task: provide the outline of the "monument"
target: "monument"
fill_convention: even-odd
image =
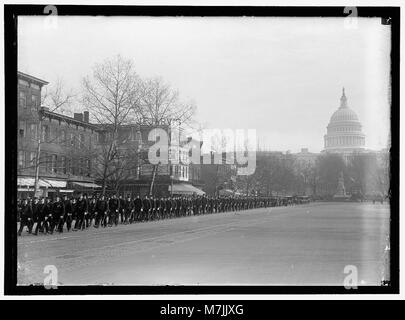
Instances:
[[[344,181],[343,172],[341,171],[338,181],[337,191],[333,198],[334,198],[334,200],[344,201],[349,199],[350,197],[350,196],[346,194],[344,183]]]

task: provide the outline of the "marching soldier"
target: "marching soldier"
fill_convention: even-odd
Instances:
[[[181,216],[181,202],[180,197],[178,197],[175,199],[176,205],[176,216],[179,217]]]
[[[28,200],[24,198],[21,211],[21,218],[19,232],[18,230],[18,234],[20,237],[22,232],[25,225],[27,228],[29,233],[32,233],[33,221],[33,216],[32,207]]]
[[[108,203],[109,211],[109,224],[107,224],[111,227],[114,223],[117,227],[118,223],[119,203],[119,201],[114,193]]]
[[[47,223],[48,229],[48,233],[53,234],[53,232],[55,228],[55,219],[53,211],[53,199],[48,199],[47,206],[47,218],[45,222]]]
[[[142,221],[148,221],[150,215],[151,207],[151,202],[145,194],[145,196],[143,200],[143,208],[142,217]]]
[[[101,226],[106,227],[107,225],[108,204],[105,199],[104,195],[100,195],[102,196],[97,200],[95,208],[95,217],[96,215],[95,223],[94,227],[98,228],[101,223]]]
[[[91,227],[93,219],[95,219],[96,202],[96,198],[93,196],[91,200],[89,201],[88,206],[88,213],[86,216],[86,228],[87,228]]]
[[[80,194],[78,201],[77,199],[76,208],[76,220],[75,225],[73,231],[81,230],[84,229],[85,212],[86,214],[88,210],[88,205],[87,201],[83,196],[83,194]]]
[[[119,204],[119,209],[120,223],[123,224],[125,220],[126,202],[122,195],[119,195],[119,200],[118,198]]]
[[[154,218],[156,210],[156,202],[154,197],[152,196],[150,196],[151,209],[150,211],[148,220],[154,220]]]
[[[64,203],[61,201],[59,196],[56,196],[56,199],[52,206],[52,211],[54,216],[55,222],[56,227],[57,225],[57,231],[60,233],[64,232],[63,231],[63,227],[65,220],[65,210]]]
[[[176,217],[177,207],[175,197],[174,197],[172,198],[171,199],[171,205],[172,217]]]
[[[142,215],[143,206],[141,198],[140,198],[138,194],[136,198],[134,201],[134,220],[137,221],[141,221]]]
[[[166,216],[170,218],[172,217],[172,202],[169,196],[167,199],[166,197]]]
[[[36,207],[37,222],[34,233],[33,232],[34,235],[38,235],[38,232],[43,232],[46,213],[46,209],[45,200],[46,199],[42,198],[39,201],[38,205]]]
[[[17,223],[21,221],[22,209],[22,202],[24,202],[20,199],[18,199],[17,202]]]
[[[161,197],[160,200],[160,210],[159,214],[161,219],[165,219],[166,217],[166,201],[164,197]]]
[[[64,197],[65,214],[66,220],[66,225],[68,233],[71,229],[73,220],[73,205],[71,200],[69,199],[68,198],[66,194]]]
[[[134,202],[132,201],[130,196],[128,195],[126,200],[125,207],[125,212],[124,217],[125,215],[125,220],[124,222],[125,224],[132,223],[134,210]]]

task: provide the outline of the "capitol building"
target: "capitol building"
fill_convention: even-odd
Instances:
[[[327,133],[324,137],[324,151],[328,153],[338,153],[343,155],[355,153],[364,151],[365,147],[365,136],[362,131],[362,126],[357,115],[348,105],[347,98],[345,94],[345,90],[344,87],[340,101],[340,107],[333,114],[330,119],[327,129]]]
[[[307,148],[302,148],[300,152],[295,154],[297,159],[302,162],[308,162],[315,163],[316,159],[322,154],[340,154],[345,161],[347,163],[353,154],[360,154],[373,153],[373,151],[365,149],[365,135],[362,130],[362,125],[355,111],[350,108],[348,102],[344,88],[343,88],[340,100],[340,105],[337,110],[333,113],[327,126],[327,132],[324,136],[324,149],[319,153],[309,152]]]

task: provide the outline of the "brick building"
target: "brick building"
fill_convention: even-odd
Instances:
[[[149,141],[149,135],[152,129],[158,128],[165,131],[170,138],[172,131],[170,125],[160,125],[154,126],[133,124],[135,125],[128,125],[120,126],[118,134],[118,145],[123,157],[128,158],[124,172],[118,177],[122,180],[117,184],[112,178],[108,183],[111,191],[133,195],[139,194],[142,196],[152,194],[159,197],[171,194],[202,194],[203,192],[197,188],[202,186],[200,165],[190,163],[188,155],[189,150],[182,145],[178,145],[174,141],[168,149],[168,158],[158,165],[154,165],[149,162],[148,155],[149,148],[155,143],[155,137],[151,136],[151,141]],[[104,126],[102,131],[100,131],[100,144],[108,143],[109,130]],[[114,185],[119,186],[115,191]],[[103,183],[98,180],[99,184]]]
[[[58,113],[41,106],[41,90],[48,82],[18,71],[18,174],[17,181],[19,194],[23,196],[33,195],[37,167],[40,195],[51,196],[56,193],[65,193],[101,191],[104,185],[107,192],[116,192],[133,195],[138,194],[143,195],[151,193],[158,196],[167,196],[174,190],[174,194],[202,193],[202,191],[194,187],[193,183],[198,186],[202,186],[200,165],[189,163],[187,155],[189,151],[181,145],[174,145],[169,150],[168,159],[165,163],[155,166],[149,163],[147,154],[149,149],[155,142],[148,139],[150,131],[155,128],[163,129],[170,136],[172,130],[169,125],[154,126],[133,124],[120,126],[118,130],[117,145],[117,149],[120,154],[119,165],[122,169],[117,171],[106,179],[102,174],[103,152],[112,142],[112,130],[106,125],[94,124],[89,121],[90,116],[88,111],[77,113],[72,117]]]
[[[33,194],[35,180],[36,168],[39,167],[38,171],[40,194],[49,196],[56,192],[65,193],[71,193],[75,191],[81,191],[92,190],[97,187],[92,176],[91,157],[93,146],[97,141],[98,134],[95,126],[88,122],[88,112],[81,114],[76,114],[73,118],[51,111],[47,108],[41,106],[41,91],[43,86],[49,84],[45,81],[18,71],[18,175],[17,179],[18,191],[21,195]]]

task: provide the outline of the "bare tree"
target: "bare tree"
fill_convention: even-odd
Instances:
[[[97,156],[94,158],[97,176],[102,181],[102,192],[105,193],[108,180],[114,175],[117,175],[117,170],[124,170],[123,166],[128,162],[122,161],[121,145],[125,143],[126,138],[119,137],[119,131],[122,126],[127,124],[139,122],[138,114],[142,88],[140,79],[136,73],[133,62],[118,55],[114,57],[94,66],[92,75],[88,76],[83,79],[83,103],[91,113],[92,117],[100,129],[101,134],[103,138],[96,150]]]
[[[183,124],[189,123],[192,121],[195,111],[195,106],[193,102],[187,102],[187,103],[180,101],[178,91],[173,89],[169,84],[164,82],[162,78],[154,78],[143,81],[141,99],[137,109],[141,122],[148,125],[156,125],[167,124],[174,120]]]
[[[172,88],[168,83],[164,82],[162,78],[157,77],[155,78],[147,79],[142,82],[142,93],[140,97],[140,102],[135,112],[139,115],[138,120],[143,124],[151,126],[167,125],[172,126],[175,122],[179,127],[179,131],[181,126],[190,127],[193,121],[193,117],[195,112],[195,106],[193,102],[184,102],[180,100],[178,91]],[[154,164],[152,170],[152,174],[150,187],[149,189],[152,194],[157,171],[160,164]]]
[[[63,79],[57,78],[56,82],[50,87],[45,87],[43,91],[42,90],[41,104],[43,107],[47,107],[52,113],[57,111],[61,113],[71,113],[72,104],[77,95],[73,90],[67,90],[65,85]]]

